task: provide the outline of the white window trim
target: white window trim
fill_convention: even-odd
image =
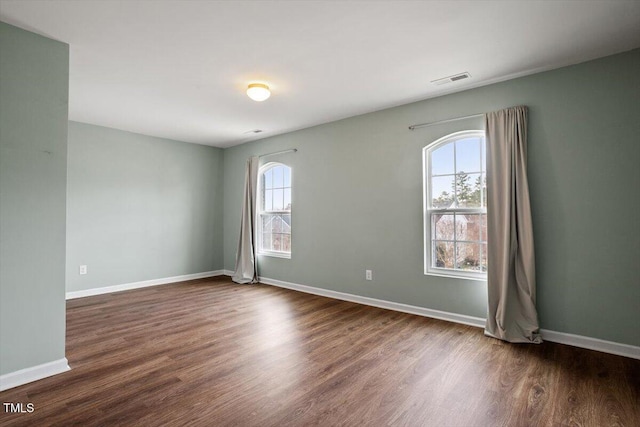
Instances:
[[[485,130],[467,130],[449,134],[429,144],[423,148],[423,215],[424,223],[423,227],[424,263],[424,275],[480,281],[486,281],[487,277],[486,272],[478,272],[458,270],[431,266],[432,253],[431,224],[431,215],[441,213],[486,213],[486,208],[474,208],[434,209],[430,207],[431,195],[431,179],[428,179],[431,168],[431,152],[441,146],[458,139],[481,135],[485,137]],[[484,172],[486,177],[486,164]]]
[[[264,172],[268,169],[275,166],[283,166],[289,168],[291,173],[290,180],[292,205],[293,203],[293,169],[288,165],[278,162],[269,162],[260,167],[258,171],[257,196],[257,206],[255,231],[257,229],[257,237],[256,241],[258,245],[257,255],[264,256],[287,259],[291,259],[291,252],[267,250],[262,248],[262,227],[261,214],[266,211],[263,210],[262,194],[262,180],[261,178]],[[271,214],[284,213],[291,215],[291,211],[267,211]]]

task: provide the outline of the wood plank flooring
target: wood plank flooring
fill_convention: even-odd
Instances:
[[[539,345],[510,345],[484,336],[480,329],[261,285],[238,285],[220,277],[67,301],[67,355],[72,371],[0,393],[1,402],[33,403],[35,412],[22,414],[0,413],[0,426],[335,426],[553,426],[640,426],[640,361],[551,343]]]

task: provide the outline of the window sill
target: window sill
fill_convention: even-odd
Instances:
[[[259,252],[258,255],[261,256],[266,256],[270,257],[287,259],[291,259],[291,253],[273,252]]]
[[[471,280],[475,281],[486,282],[487,278],[486,274],[470,273],[462,273],[462,274],[455,272],[450,272],[446,270],[441,271],[439,270],[428,270],[423,273],[428,276],[432,276],[449,278],[458,279]]]

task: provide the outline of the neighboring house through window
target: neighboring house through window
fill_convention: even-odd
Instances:
[[[423,151],[424,191],[424,222],[425,237],[424,262],[425,274],[449,276],[485,280],[487,265],[486,156],[485,138],[484,131],[473,131],[454,132],[426,146]]]
[[[289,258],[291,254],[291,167],[278,163],[268,163],[261,168],[259,174],[259,215],[258,222],[259,250],[260,254]]]

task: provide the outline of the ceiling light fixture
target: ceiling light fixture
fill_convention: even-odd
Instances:
[[[258,83],[252,83],[248,85],[247,94],[252,100],[260,102],[265,100],[269,98],[271,93],[269,88],[266,84]]]

